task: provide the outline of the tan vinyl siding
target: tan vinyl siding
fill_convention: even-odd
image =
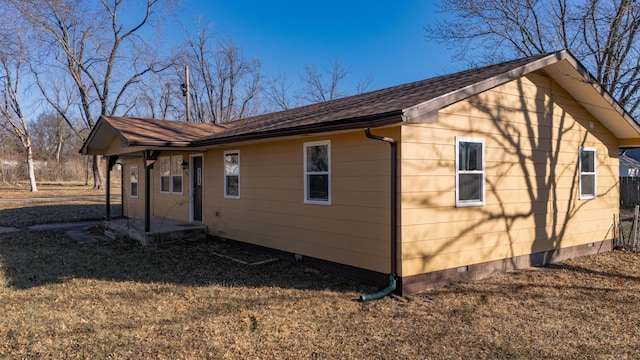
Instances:
[[[166,193],[160,192],[160,172],[157,160],[150,174],[152,186],[150,190],[152,194],[151,209],[151,216],[160,219],[168,219],[189,222],[190,207],[189,186],[190,182],[189,169],[182,169],[182,193]],[[189,153],[185,152],[166,151],[162,151],[158,157],[169,157],[177,155],[182,155],[184,161],[190,162]]]
[[[144,198],[145,194],[144,190],[146,185],[145,181],[143,161],[139,158],[127,158],[121,160],[123,164],[122,176],[124,180],[122,189],[123,215],[130,218],[143,219],[144,217]],[[130,198],[130,188],[129,175],[131,166],[138,166],[138,198]]]
[[[450,106],[440,111],[436,122],[432,124],[409,124],[402,127],[401,184],[401,240],[402,276],[452,268],[603,240],[609,237],[613,214],[618,212],[617,139],[553,81],[537,72]],[[455,136],[483,138],[485,142],[485,206],[455,208]],[[579,180],[578,157],[581,146],[597,148],[597,199],[579,201]]]
[[[189,221],[189,208],[190,204],[189,193],[189,170],[183,170],[183,190],[182,194],[160,193],[160,176],[158,170],[152,169],[150,174],[151,188],[150,215],[155,218],[162,219],[168,219],[182,221]],[[128,158],[121,160],[124,164],[123,175],[125,179],[123,193],[123,214],[129,218],[144,219],[145,179],[145,172],[142,157],[138,158]],[[129,197],[129,181],[128,176],[131,165],[137,165],[139,174],[138,198],[133,198]],[[189,154],[181,152],[169,152],[165,151],[159,156],[183,155],[184,160],[189,161]]]
[[[269,142],[209,150],[206,154],[204,166],[206,194],[204,220],[211,234],[295,253],[381,272],[389,272],[389,185],[389,144],[365,138],[364,130],[332,135],[308,137],[300,139]],[[324,140],[331,141],[331,205],[304,204],[303,143]],[[223,152],[232,149],[241,151],[241,199],[224,199],[223,194]],[[373,131],[388,136],[399,136],[398,128]]]

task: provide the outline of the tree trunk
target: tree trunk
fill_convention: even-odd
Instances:
[[[31,144],[30,146],[30,143],[26,148],[27,157],[28,175],[29,173],[30,188],[31,192],[38,192],[37,188],[35,176],[34,163]]]
[[[60,157],[63,145],[63,141],[60,141],[60,139],[57,143],[55,153],[55,158],[57,163],[61,162],[60,161]]]
[[[100,190],[104,189],[104,187],[102,177],[102,173],[101,173],[99,164],[101,157],[97,155],[93,155],[93,161],[92,168],[94,180],[94,185],[93,189],[96,190]]]

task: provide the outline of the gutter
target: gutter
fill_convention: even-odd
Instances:
[[[390,228],[390,266],[389,283],[387,287],[376,292],[368,294],[360,295],[360,301],[362,302],[379,299],[384,297],[394,292],[396,288],[397,260],[397,220],[398,216],[397,203],[397,143],[395,139],[371,134],[369,127],[364,130],[367,138],[375,140],[382,141],[389,143],[390,147]]]
[[[190,146],[197,147],[201,147],[223,145],[245,141],[250,141],[267,139],[279,137],[291,136],[308,135],[318,133],[347,130],[360,129],[364,126],[372,126],[376,127],[402,123],[402,110],[397,110],[379,114],[333,121],[319,122],[293,127],[283,127],[279,125],[270,124],[260,131],[240,132],[236,134],[217,134],[211,137],[198,140],[192,142]],[[231,133],[231,130],[226,131]]]

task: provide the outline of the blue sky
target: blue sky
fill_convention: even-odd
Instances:
[[[423,27],[437,16],[437,1],[424,0],[380,1],[338,1],[334,0],[316,1],[248,1],[234,0],[222,1],[192,0],[184,6],[180,14],[180,21],[186,25],[195,27],[200,16],[205,23],[211,23],[213,32],[231,38],[244,52],[245,56],[260,59],[265,75],[284,73],[288,81],[297,83],[306,64],[315,64],[319,69],[336,60],[349,67],[351,71],[344,85],[346,90],[353,90],[357,81],[370,75],[373,79],[371,90],[392,86],[461,70],[463,64],[451,62],[450,52],[443,46],[426,40]]]

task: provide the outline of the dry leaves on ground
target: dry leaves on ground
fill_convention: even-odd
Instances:
[[[636,334],[640,321],[637,305],[640,301],[640,256],[637,252],[621,251],[576,259],[546,268],[520,271],[492,277],[483,281],[457,284],[404,298],[391,297],[368,303],[354,301],[360,294],[371,289],[336,276],[280,262],[254,267],[244,266],[224,258],[213,256],[211,252],[231,250],[213,240],[158,248],[148,248],[120,239],[113,242],[79,246],[60,232],[20,232],[0,236],[0,356],[23,358],[224,358],[232,359],[307,358],[505,358],[634,358],[640,343]]]

